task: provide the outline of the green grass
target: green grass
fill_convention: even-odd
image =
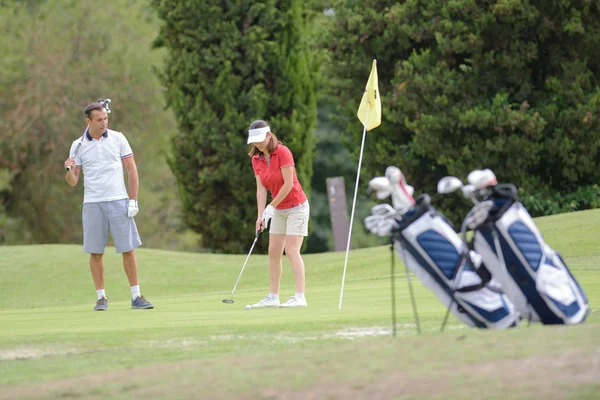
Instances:
[[[337,309],[345,253],[306,255],[308,309],[244,310],[244,305],[259,300],[267,290],[266,255],[252,254],[235,295],[235,305],[222,304],[221,300],[229,295],[246,256],[181,253],[148,249],[138,249],[142,292],[156,305],[156,310],[130,311],[129,289],[119,256],[110,248],[105,257],[107,294],[110,300],[108,313],[92,313],[95,295],[85,256],[80,246],[47,245],[0,247],[0,398],[235,398],[473,398],[485,393],[487,398],[595,398],[600,391],[600,316],[594,310],[583,326],[547,327],[536,324],[505,331],[482,331],[465,327],[452,316],[445,333],[438,333],[445,310],[435,296],[413,279],[423,334],[417,337],[401,261],[397,260],[397,282],[398,338],[390,337],[390,251],[386,246],[350,252],[343,308]],[[593,310],[600,306],[600,210],[543,218],[537,221],[548,243],[559,249],[586,292]],[[293,295],[293,279],[286,259],[281,296]]]

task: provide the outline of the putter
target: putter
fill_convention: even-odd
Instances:
[[[256,243],[261,234],[261,230],[257,230],[255,238],[249,252],[247,257],[243,265],[236,282],[234,286],[230,297],[222,300],[223,303],[232,304],[234,303],[233,296],[241,277],[249,258]]]

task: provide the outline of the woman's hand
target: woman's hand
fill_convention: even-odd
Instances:
[[[263,210],[262,217],[263,218],[261,218],[264,223],[264,227],[268,226],[269,222],[272,218],[275,211],[275,207],[274,207],[270,204]]]
[[[264,229],[264,222],[261,217],[256,220],[256,230],[257,232],[260,231],[262,232]]]

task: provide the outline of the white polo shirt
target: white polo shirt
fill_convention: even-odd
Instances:
[[[84,203],[101,202],[125,199],[129,197],[126,189],[122,159],[134,156],[132,150],[125,136],[120,132],[107,129],[99,140],[93,139],[87,129],[82,137],[72,143],[69,158],[73,154],[78,143],[82,143],[75,158],[76,168],[80,168],[84,176]]]

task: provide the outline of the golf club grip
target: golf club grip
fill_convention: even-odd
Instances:
[[[71,169],[71,166],[65,166],[65,169],[68,173]],[[75,167],[75,165],[72,166]],[[74,158],[73,156],[72,158]]]
[[[82,143],[83,139],[86,136],[84,135],[79,143],[78,143],[72,156],[69,157],[75,159],[78,153]],[[66,166],[65,169],[68,173],[70,170],[70,166]]]

